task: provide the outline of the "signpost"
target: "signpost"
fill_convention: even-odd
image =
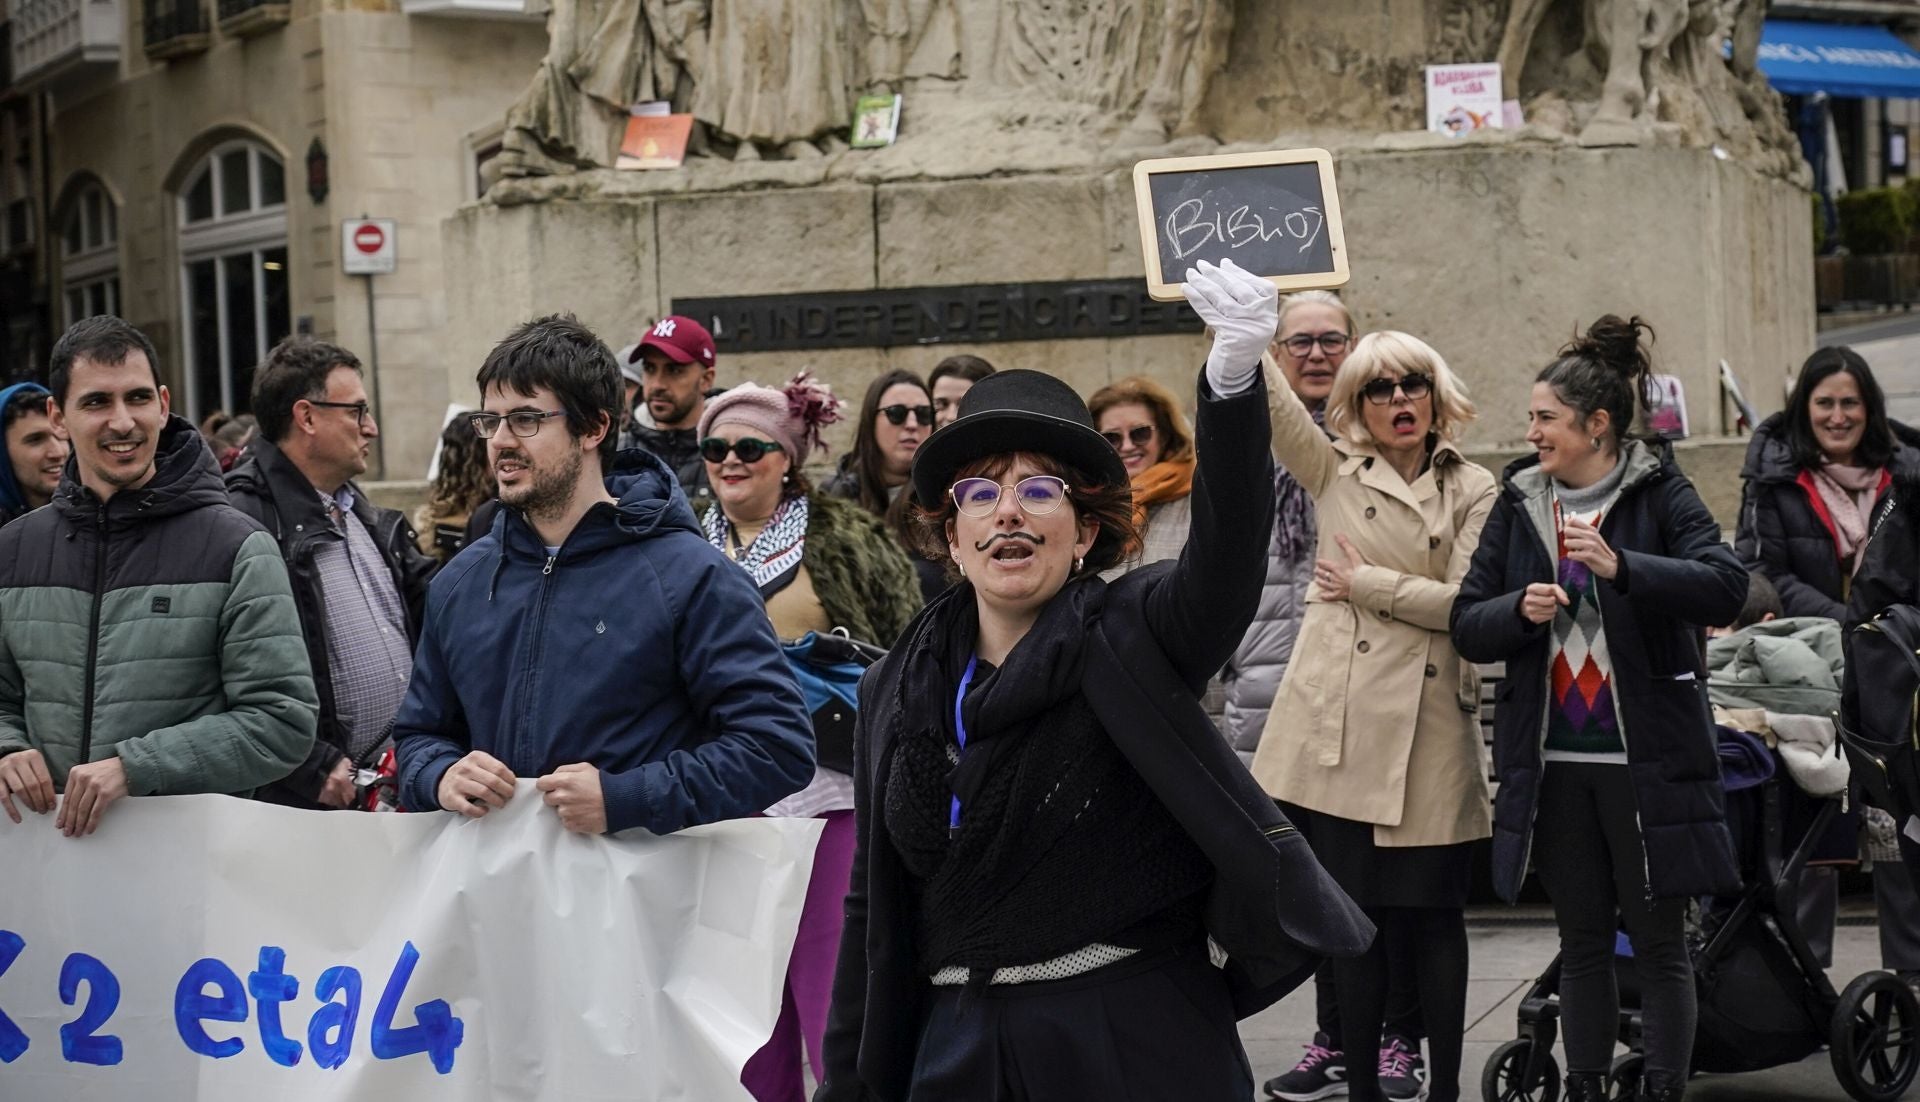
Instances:
[[[397,268],[397,243],[396,224],[393,219],[375,219],[364,216],[358,219],[346,220],[342,222],[342,270],[344,274],[364,276],[366,284],[369,335],[368,358],[368,375],[371,386],[374,416],[377,424],[381,422],[381,395],[375,314],[374,276],[394,274]],[[376,437],[375,444],[379,477],[386,478],[383,440]]]

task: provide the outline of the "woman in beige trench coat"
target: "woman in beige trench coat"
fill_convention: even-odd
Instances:
[[[1468,956],[1463,913],[1470,874],[1470,843],[1490,835],[1490,810],[1477,721],[1477,680],[1449,641],[1449,612],[1497,493],[1493,475],[1462,457],[1455,438],[1476,413],[1463,388],[1434,349],[1404,333],[1379,332],[1363,338],[1340,368],[1327,404],[1328,440],[1278,372],[1268,373],[1275,454],[1316,502],[1319,556],[1301,633],[1254,760],[1253,773],[1305,831],[1322,863],[1377,924],[1381,935],[1365,958],[1337,963],[1334,973],[1343,1026],[1348,1088],[1356,1102],[1380,1100],[1378,1040],[1384,1015],[1389,944],[1407,943],[1430,1050],[1431,1100],[1457,1102]]]

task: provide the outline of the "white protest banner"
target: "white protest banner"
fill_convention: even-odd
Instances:
[[[309,813],[217,796],[134,799],[113,805],[93,837],[62,838],[51,814],[0,820],[0,1099],[16,1102],[434,1099],[438,1102],[522,1099],[747,1099],[738,1071],[771,1033],[821,825],[817,821],[761,819],[714,824],[662,838],[636,830],[611,838],[567,834],[528,780],[505,808],[477,821],[446,814]]]

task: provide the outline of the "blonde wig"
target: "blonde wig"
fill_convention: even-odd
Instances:
[[[1415,372],[1432,378],[1433,429],[1442,439],[1457,442],[1462,431],[1478,414],[1464,386],[1436,350],[1418,338],[1399,331],[1380,331],[1368,334],[1358,342],[1337,371],[1327,405],[1326,426],[1338,437],[1358,445],[1376,444],[1367,430],[1361,409],[1364,387],[1375,378],[1398,378]]]

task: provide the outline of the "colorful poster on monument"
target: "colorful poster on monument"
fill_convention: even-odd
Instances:
[[[1683,385],[1677,376],[1655,374],[1648,378],[1647,424],[1650,431],[1660,437],[1672,440],[1685,439],[1689,434],[1689,422]]]
[[[880,148],[892,144],[897,136],[902,96],[897,94],[863,96],[857,102],[854,113],[850,143],[853,148]]]
[[[1454,137],[1479,130],[1504,128],[1501,68],[1498,63],[1438,65],[1426,67],[1427,129]]]
[[[630,117],[615,169],[670,169],[679,167],[683,163],[693,120],[692,114],[671,114],[667,115],[635,115]]]

